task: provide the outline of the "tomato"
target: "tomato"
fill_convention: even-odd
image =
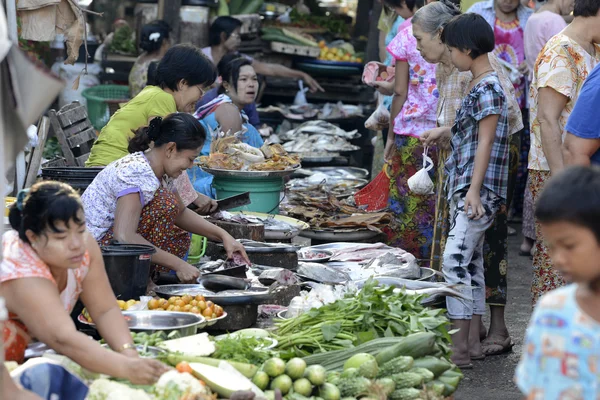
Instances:
[[[191,374],[194,372],[188,362],[183,361],[179,363],[178,363],[176,367],[177,371],[181,373],[186,373],[186,372]]]

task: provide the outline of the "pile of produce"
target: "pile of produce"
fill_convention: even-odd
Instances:
[[[222,307],[212,302],[205,299],[203,295],[199,295],[193,296],[186,294],[181,296],[173,296],[168,299],[154,298],[148,302],[148,309],[158,311],[190,312],[204,316],[208,321],[223,316],[224,312]]]
[[[272,28],[266,27],[262,29],[262,40],[270,42],[277,42],[284,43],[301,46],[319,47],[319,45],[312,36],[308,34],[295,32],[289,29],[283,28]]]
[[[140,302],[141,301],[132,299],[127,301],[121,300],[117,300],[117,303],[121,311],[128,311],[139,310],[140,308]],[[82,311],[82,315],[89,323],[93,323],[93,321],[87,309],[85,307]]]
[[[137,55],[137,48],[135,42],[135,37],[133,31],[130,27],[126,25],[119,28],[114,32],[114,36],[108,47],[108,51],[111,53],[127,55]]]
[[[321,48],[319,59],[321,60],[330,61],[345,62],[362,63],[363,61],[362,57],[356,53],[352,44],[345,42],[339,42],[327,45],[327,43],[323,40],[318,43],[320,50]]]
[[[253,147],[242,142],[234,136],[229,136],[213,141],[211,148],[211,154],[208,156],[201,156],[198,165],[203,168],[244,171],[280,171],[293,169],[300,165],[300,159],[296,156],[289,155],[285,149],[279,144],[265,144],[259,149]]]
[[[284,358],[301,357],[338,350],[346,350],[351,347],[363,344],[368,346],[370,341],[380,338],[392,339],[396,337],[402,337],[412,333],[419,333],[433,338],[432,351],[444,355],[449,353],[450,336],[447,330],[449,323],[442,309],[429,309],[421,304],[424,295],[407,294],[404,290],[394,290],[392,286],[381,287],[371,278],[361,290],[334,302],[311,310],[297,317],[277,322],[276,338],[279,342],[277,348]],[[327,360],[331,361],[333,357],[330,352],[322,358],[327,368]]]

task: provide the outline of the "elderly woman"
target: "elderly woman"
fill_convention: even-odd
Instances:
[[[600,1],[576,0],[574,6],[574,21],[548,42],[540,54],[535,66],[530,93],[531,144],[529,160],[530,189],[535,203],[539,197],[548,179],[565,167],[561,148],[566,133],[565,126],[577,100],[585,80],[600,60]],[[536,231],[537,241],[534,256],[534,277],[532,287],[534,305],[541,295],[564,284],[563,277],[553,268],[548,249],[541,234],[539,225],[536,221]]]
[[[439,96],[437,111],[437,130],[450,131],[455,121],[456,112],[459,108],[473,77],[469,71],[461,72],[452,65],[448,48],[441,43],[440,36],[445,25],[455,16],[460,14],[459,9],[450,0],[443,0],[429,4],[417,11],[412,19],[413,34],[417,41],[419,51],[425,60],[431,63],[437,63],[436,79]],[[492,320],[488,337],[482,342],[484,354],[491,355],[510,350],[512,344],[504,319],[504,307],[506,303],[507,283],[506,276],[508,252],[507,243],[507,208],[504,204],[493,224],[486,233],[485,275],[486,285],[486,301],[490,305]],[[522,118],[519,106],[515,97],[513,85],[504,72],[504,68],[495,56],[490,54],[490,63],[500,78],[501,83],[509,101],[509,130],[511,141],[508,202],[512,194],[510,188],[514,183],[519,154],[514,135],[523,128]],[[441,266],[441,257],[443,253],[448,230],[448,205],[443,187],[438,186],[435,227],[432,254],[432,266],[438,270]],[[449,152],[440,147],[438,162],[438,182],[445,182],[444,165]]]

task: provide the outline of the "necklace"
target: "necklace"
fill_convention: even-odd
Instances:
[[[474,76],[473,81],[475,81],[479,78],[488,73],[493,72],[495,71],[493,69],[489,69],[481,73],[475,77]]]

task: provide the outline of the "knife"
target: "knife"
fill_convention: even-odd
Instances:
[[[249,191],[241,194],[236,195],[223,199],[217,201],[218,206],[216,211],[224,211],[243,206],[251,204],[250,195]]]

